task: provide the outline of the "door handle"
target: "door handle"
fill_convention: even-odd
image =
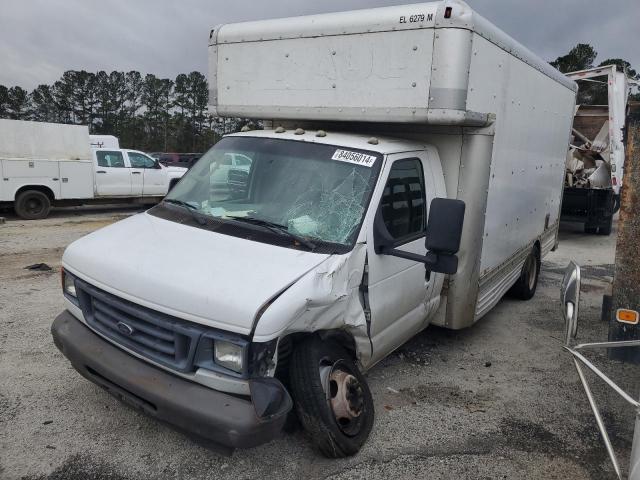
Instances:
[[[105,174],[108,172],[104,171],[96,171],[97,174]]]
[[[138,174],[138,175],[142,173],[139,171],[134,171],[130,173],[134,174]]]

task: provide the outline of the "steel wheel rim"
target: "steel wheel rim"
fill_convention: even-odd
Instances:
[[[336,362],[332,365],[325,361],[320,363],[320,377],[330,410],[337,426],[343,434],[352,437],[359,433],[364,422],[365,415],[364,391],[359,381],[349,368],[340,361]]]
[[[44,210],[44,206],[43,202],[35,198],[29,198],[25,203],[25,208],[29,214],[35,215],[40,213]]]

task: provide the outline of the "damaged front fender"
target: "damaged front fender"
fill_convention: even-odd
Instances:
[[[366,259],[366,244],[360,243],[355,246],[352,251],[344,255],[333,255],[299,279],[269,305],[258,320],[255,330],[253,340],[257,342],[264,342],[296,332],[315,332],[340,329],[348,331],[356,341],[356,345],[370,345],[367,333],[367,322],[360,293]],[[371,354],[370,348],[358,348],[357,355],[361,363],[366,363]]]

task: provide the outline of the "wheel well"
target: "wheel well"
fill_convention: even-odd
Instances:
[[[533,245],[534,249],[537,249],[539,257],[541,256],[541,245],[540,240],[536,240]]]
[[[23,192],[28,190],[32,190],[39,191],[45,194],[49,199],[52,203],[55,199],[55,194],[49,187],[41,185],[27,185],[19,188],[16,192],[14,197],[17,201],[17,197]]]
[[[276,377],[288,377],[288,368],[290,356],[297,344],[314,335],[319,337],[323,340],[334,341],[345,349],[354,361],[357,361],[357,352],[355,339],[350,333],[344,330],[336,329],[334,330],[324,330],[316,332],[299,332],[293,333],[281,338],[278,347],[278,362],[276,372]]]

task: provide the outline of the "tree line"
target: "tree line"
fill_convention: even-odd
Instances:
[[[66,71],[59,80],[51,85],[42,84],[29,92],[19,86],[7,87],[0,84],[0,118],[84,125],[88,125],[92,134],[114,135],[119,138],[122,147],[153,151],[176,152],[204,152],[225,133],[238,130],[243,122],[239,119],[224,119],[214,117],[208,113],[208,85],[205,77],[199,72],[178,75],[175,79],[161,78],[151,74],[143,75],[139,71],[122,72],[116,71],[110,72]]]
[[[67,71],[52,85],[41,84],[29,92],[19,86],[7,87],[0,84],[0,118],[87,125],[93,134],[116,135],[120,140],[121,146],[149,151],[180,152],[204,152],[224,134],[236,131],[246,122],[241,119],[227,119],[214,117],[208,113],[208,87],[206,78],[199,71],[179,75],[174,79],[160,78],[152,74],[142,75],[139,71],[119,72],[108,72]],[[591,68],[597,56],[595,49],[589,44],[578,44],[567,53],[549,63],[563,73]],[[602,84],[582,82],[578,95],[578,104],[607,104],[607,86]],[[613,64],[633,78],[640,77],[627,61],[618,58],[604,60],[598,66]],[[640,94],[636,93],[633,98],[640,101]]]
[[[626,73],[630,78],[638,80],[640,76],[632,67],[628,61],[618,58],[610,58],[603,61],[596,65],[594,63],[597,56],[597,51],[591,45],[579,43],[569,51],[566,55],[560,56],[550,63],[555,68],[564,73],[572,72],[609,65],[616,65],[617,69]],[[580,82],[577,98],[577,103],[585,105],[606,105],[608,102],[608,91],[606,83],[588,82]],[[630,100],[640,101],[640,93],[636,92],[631,94]]]

